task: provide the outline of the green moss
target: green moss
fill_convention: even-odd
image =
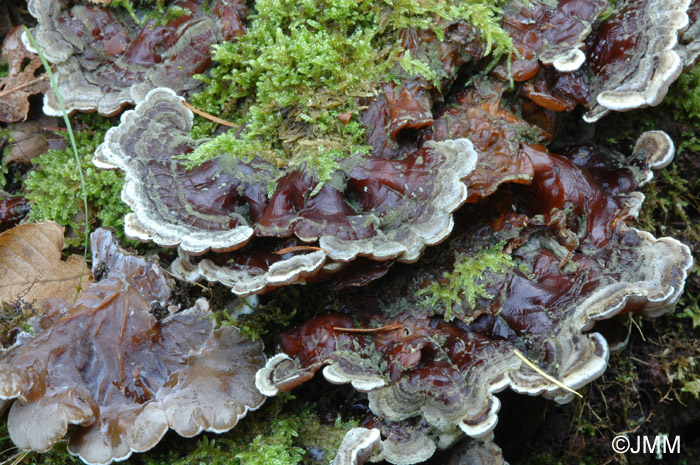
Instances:
[[[616,6],[616,0],[609,0],[609,5],[607,9],[599,16],[598,21],[604,21],[610,17],[615,10]]]
[[[4,60],[0,60],[0,77],[7,77],[9,73],[9,64]]]
[[[294,445],[294,439],[299,436],[298,430],[301,422],[299,418],[284,415],[284,416],[277,418],[273,421],[271,434],[264,435],[260,434],[256,436],[247,448],[238,452],[235,456],[241,464],[250,465],[282,465],[299,463],[304,455],[305,451],[301,448]]]
[[[2,190],[6,183],[6,175],[8,171],[6,165],[5,167],[4,158],[6,147],[8,143],[12,142],[12,138],[10,128],[0,128],[0,190]]]
[[[296,309],[290,311],[284,310],[274,301],[256,308],[252,312],[243,314],[236,318],[232,317],[225,309],[213,315],[221,325],[234,325],[239,328],[241,334],[245,337],[255,340],[259,339],[268,334],[272,328],[279,330],[288,326],[293,318],[296,314]],[[243,305],[247,305],[244,300],[240,299],[239,302]]]
[[[29,215],[30,221],[52,220],[68,228],[66,242],[68,246],[76,246],[81,243],[85,225],[84,221],[83,200],[75,158],[71,148],[59,150],[50,150],[33,161],[37,168],[28,174],[25,180],[23,195],[29,200],[31,208]],[[99,170],[92,163],[92,156],[96,148],[103,141],[105,129],[110,125],[109,120],[95,116],[87,117],[94,131],[75,131],[76,142],[84,175],[88,201],[88,220],[91,230],[99,226],[114,227],[120,239],[124,240],[123,225],[125,215],[129,212],[129,208],[121,201],[121,191],[123,184],[123,173],[116,171]]]
[[[196,441],[185,442],[181,441],[177,444],[164,444],[152,452],[133,458],[146,465],[293,465],[307,461],[308,450],[321,451],[325,459],[320,463],[329,463],[347,430],[355,426],[357,422],[336,420],[335,424],[323,425],[313,406],[296,401],[293,396],[283,394],[277,397],[268,399],[267,403],[258,411],[249,413],[232,432],[222,435],[206,434]]]
[[[443,314],[446,321],[450,321],[454,318],[453,307],[466,303],[470,308],[474,308],[479,297],[489,299],[495,297],[487,291],[484,281],[487,273],[492,276],[506,273],[514,267],[515,263],[511,256],[503,251],[504,242],[500,242],[492,247],[479,252],[474,255],[458,257],[452,273],[445,273],[444,278],[448,281],[444,284],[434,282],[429,286],[419,291],[417,295],[426,297],[425,304],[432,307],[439,313]]]
[[[154,20],[151,27],[165,24],[181,16],[189,14],[191,10],[175,5],[165,6],[165,0],[113,0],[107,6],[113,8],[124,8],[129,14],[136,24],[142,27],[149,21]]]
[[[417,2],[405,0],[360,1],[352,0],[260,0],[255,3],[246,34],[232,42],[224,42],[213,47],[213,57],[218,63],[208,76],[200,76],[207,84],[206,90],[192,97],[193,104],[204,111],[230,120],[244,127],[240,134],[227,133],[203,144],[188,157],[196,164],[223,153],[228,153],[237,158],[249,159],[252,155],[261,155],[281,167],[305,164],[315,172],[320,183],[328,181],[329,171],[336,159],[358,152],[366,153],[368,149],[364,127],[357,119],[359,98],[376,96],[381,82],[403,77],[420,76],[429,81],[435,81],[444,73],[438,60],[405,54],[400,45],[399,32],[405,28],[433,29],[441,37],[442,31],[434,18],[438,16],[447,20],[463,19],[475,26],[488,53],[496,57],[514,51],[511,39],[500,26],[500,2],[482,0],[467,2],[432,0]],[[211,136],[217,125],[198,118],[192,135],[198,138]],[[339,114],[351,114],[349,123],[340,122]]]

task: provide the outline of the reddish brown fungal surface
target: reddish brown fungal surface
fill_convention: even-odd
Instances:
[[[14,225],[27,215],[29,209],[29,204],[27,200],[22,197],[9,197],[0,199],[0,231],[3,231]]]
[[[545,64],[551,65],[559,71],[566,72],[578,69],[586,59],[583,50],[585,40],[590,33],[594,22],[608,6],[607,0],[559,0],[556,6],[551,5],[551,2],[541,1],[528,2],[524,4],[518,1],[513,1],[507,6],[503,21],[504,27],[513,38],[522,56],[514,60],[514,80],[521,81],[529,79],[537,70],[537,60]]]
[[[205,13],[200,2],[193,0],[183,1],[175,4],[192,13],[179,16],[162,25],[150,20],[142,27],[138,26],[125,10],[87,4],[48,0],[31,0],[27,8],[40,23],[33,32],[46,58],[57,66],[56,74],[59,88],[68,111],[97,111],[104,115],[118,114],[124,105],[140,101],[150,89],[165,85],[180,93],[194,89],[202,83],[193,79],[192,75],[204,72],[210,65],[210,45],[243,33],[242,19],[248,13],[243,3],[233,0],[216,0],[211,14]],[[53,93],[46,93],[44,111],[48,114],[62,114]]]
[[[457,96],[457,105],[449,107],[435,119],[432,136],[436,141],[455,138],[467,138],[471,140],[479,155],[475,170],[466,177],[469,185],[468,202],[475,202],[492,194],[504,182],[530,183],[534,174],[532,163],[526,152],[545,150],[542,146],[533,143],[543,141],[545,136],[539,129],[524,121],[502,106],[502,96],[505,86],[494,80],[479,79],[467,90]],[[524,136],[530,136],[530,145]]]
[[[680,74],[683,64],[677,50],[679,32],[688,26],[688,11],[689,0],[674,2],[663,0],[628,0],[617,3],[615,12],[601,24],[587,51],[588,59],[593,76],[591,84],[592,101],[585,120],[591,122],[596,121],[611,110],[622,111],[658,104],[666,94],[669,86]]]
[[[524,82],[520,92],[538,105],[553,111],[571,111],[578,104],[590,109],[583,119],[588,122],[596,121],[612,110],[624,111],[658,104],[683,68],[691,66],[697,59],[699,46],[696,22],[696,6],[688,0],[679,1],[653,0],[629,0],[617,2],[614,9],[601,16],[608,6],[606,0],[565,0],[552,7],[543,2],[535,2],[533,9],[514,1],[506,8],[503,25],[512,37],[520,55],[512,58],[510,75],[504,64],[497,66],[493,73],[504,81],[512,78],[515,82]]]
[[[283,171],[264,159],[234,160],[226,153],[190,170],[180,158],[195,145],[187,133],[192,123],[192,114],[170,90],[156,89],[132,111],[123,114],[121,126],[111,129],[95,157],[97,166],[125,170],[127,180],[122,197],[135,211],[126,218],[126,234],[167,246],[177,245],[188,254],[237,251],[233,254],[209,256],[195,264],[193,257],[183,256],[176,268],[189,277],[198,275],[230,285],[236,293],[245,295],[300,281],[317,273],[327,261],[349,262],[361,255],[379,261],[394,259],[406,262],[416,261],[425,246],[442,241],[452,229],[452,212],[466,200],[467,190],[461,180],[473,169],[477,155],[468,139],[456,137],[439,142],[427,141],[401,157],[365,156],[357,154],[338,161],[338,168],[331,176],[331,180],[318,189],[319,179],[304,167]],[[278,250],[301,245],[317,246],[318,250],[275,254]],[[276,186],[268,198],[268,186]],[[256,243],[243,249],[253,237]]]
[[[13,441],[20,449],[46,451],[67,434],[69,425],[73,425],[68,440],[68,450],[88,463],[101,464],[124,459],[135,451],[144,451],[154,446],[170,427],[188,438],[204,430],[220,432],[231,429],[248,410],[257,408],[265,400],[253,387],[254,372],[265,362],[261,343],[245,340],[232,326],[214,329],[206,314],[207,302],[201,301],[193,308],[157,321],[151,313],[152,305],[168,306],[171,302],[167,278],[155,262],[129,254],[117,246],[113,233],[98,229],[92,236],[94,268],[101,270],[101,280],[89,287],[72,306],[59,298],[45,302],[44,312],[52,321],[50,327],[26,343],[7,352],[0,364],[0,392],[3,399],[18,398],[12,406],[8,418],[8,430]]]
[[[505,272],[484,273],[477,283],[488,291],[472,304],[464,297],[453,309],[456,320],[444,321],[441,309],[430,306],[418,293],[426,283],[440,279],[441,270],[450,270],[450,258],[442,258],[441,265],[421,268],[407,280],[385,283],[380,294],[357,295],[342,308],[348,313],[321,315],[280,336],[283,353],[270,360],[257,376],[257,385],[266,395],[298,386],[322,368],[325,378],[332,383],[351,383],[356,389],[368,393],[370,409],[380,420],[375,427],[426,423],[430,427],[407,442],[416,444],[431,436],[444,447],[456,439],[459,431],[478,438],[490,432],[496,424],[499,401],[492,395],[508,386],[520,393],[540,394],[564,403],[573,396],[524,365],[515,352],[516,348],[546,373],[576,390],[601,375],[607,363],[608,346],[602,335],[591,331],[595,322],[631,311],[654,317],[670,310],[676,304],[692,262],[688,248],[671,238],[656,239],[625,224],[635,218],[642,197],[633,190],[647,179],[653,155],[645,159],[641,147],[649,142],[638,143],[639,166],[628,166],[619,154],[594,146],[577,146],[557,156],[543,151],[525,152],[534,171],[529,185],[513,185],[511,189],[484,201],[472,210],[478,220],[465,227],[451,240],[451,253],[460,260],[479,259],[480,254],[499,243],[509,251],[515,265]],[[408,459],[399,452],[408,445],[384,430],[381,451],[397,451],[397,455],[379,456],[399,464]],[[368,331],[349,331],[344,328],[364,328]],[[355,309],[351,301],[363,302]],[[374,299],[375,305],[367,305],[367,299]]]

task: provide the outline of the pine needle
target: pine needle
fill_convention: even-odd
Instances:
[[[183,101],[184,106],[193,112],[211,121],[225,126],[234,128],[239,126],[238,124],[232,123],[205,112],[196,108],[190,104],[186,101]]]
[[[559,387],[569,392],[574,394],[580,398],[584,397],[578,392],[567,386],[558,380],[546,373],[538,367],[532,362],[528,359],[517,349],[513,349],[514,354],[524,362],[527,366],[531,368],[543,377],[549,381],[553,383]]]

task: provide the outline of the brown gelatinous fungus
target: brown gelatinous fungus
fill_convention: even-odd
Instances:
[[[21,38],[23,30],[23,26],[16,26],[5,38],[2,45],[2,60],[7,62],[9,69],[7,76],[0,80],[0,122],[14,122],[26,120],[29,109],[29,103],[28,98],[32,95],[42,93],[49,89],[49,83],[47,75],[43,74],[37,75],[42,66],[39,56],[28,51],[23,44]]]
[[[607,0],[561,0],[555,3],[541,0],[524,2],[516,0],[507,4],[503,21],[504,27],[514,39],[522,56],[515,59],[514,79],[519,81],[529,78],[520,74],[521,70],[530,69],[533,75],[537,68],[535,59],[544,64],[551,65],[560,72],[568,72],[576,70],[584,63],[586,57],[583,51],[585,40],[591,32],[593,24],[608,5]],[[534,66],[525,65],[529,60]]]
[[[8,229],[24,218],[29,211],[29,203],[25,198],[6,195],[4,192],[0,191],[0,232],[4,231]]]
[[[626,224],[635,219],[643,197],[634,190],[648,180],[651,167],[664,165],[673,149],[668,137],[657,132],[642,136],[631,158],[597,146],[575,146],[558,155],[526,150],[533,173],[529,185],[514,185],[471,208],[476,221],[458,231],[451,243],[452,256],[443,257],[417,267],[408,280],[404,275],[383,284],[381,293],[371,290],[342,305],[346,314],[320,315],[281,336],[282,353],[272,358],[256,376],[256,385],[266,395],[291,389],[312,377],[321,367],[324,378],[333,383],[351,383],[355,389],[367,393],[370,409],[379,419],[361,435],[367,442],[352,439],[343,451],[352,461],[377,441],[370,428],[379,428],[382,437],[380,457],[396,464],[418,461],[404,441],[416,445],[427,439],[433,445],[420,447],[423,452],[451,446],[463,433],[474,438],[486,437],[495,429],[500,402],[494,394],[508,387],[518,392],[568,402],[574,395],[562,386],[577,390],[601,375],[607,366],[609,344],[593,325],[629,311],[651,318],[669,312],[679,299],[693,261],[687,246],[672,238],[655,238]],[[533,369],[521,358],[521,354],[538,368]]]
[[[204,430],[217,432],[228,431],[249,410],[259,407],[265,399],[254,387],[254,373],[265,362],[261,343],[244,339],[231,325],[215,329],[210,319],[204,317],[209,306],[202,298],[191,308],[158,321],[150,312],[154,304],[169,306],[171,297],[167,278],[156,262],[127,253],[117,245],[114,233],[99,229],[92,236],[94,270],[101,279],[89,287],[73,306],[60,299],[47,300],[44,312],[54,320],[52,326],[23,345],[9,350],[0,364],[0,398],[15,399],[8,417],[8,429],[11,438],[21,450],[47,451],[70,431],[67,449],[88,464],[106,464],[152,448],[170,427],[187,438]]]
[[[689,22],[687,11],[691,0],[670,1],[666,0],[626,0],[617,3],[615,12],[600,25],[587,53],[592,74],[590,111],[583,117],[586,122],[595,122],[610,111],[624,111],[659,104],[666,94],[669,86],[681,74],[684,64],[677,50],[678,34],[687,27]]]
[[[426,142],[419,148],[399,159],[356,155],[338,161],[329,181],[314,194],[319,181],[312,171],[301,168],[285,171],[260,158],[237,160],[225,153],[190,170],[181,158],[195,145],[188,135],[193,115],[170,89],[154,89],[135,109],[124,114],[120,125],[108,132],[93,161],[101,168],[120,168],[127,176],[121,198],[134,210],[125,220],[126,235],[166,246],[179,245],[184,254],[174,268],[189,278],[200,276],[229,285],[236,294],[245,295],[300,281],[318,272],[326,262],[350,262],[360,255],[378,261],[394,259],[405,262],[415,262],[425,247],[440,242],[451,232],[453,225],[452,213],[467,199],[467,188],[462,181],[475,167],[477,154],[469,140],[465,138]],[[275,254],[277,250],[313,245],[318,250]],[[197,262],[193,256],[211,251],[231,253],[211,253]],[[270,196],[267,191],[270,184],[275,188]]]
[[[527,152],[546,150],[538,143],[544,141],[546,137],[543,131],[518,117],[503,107],[501,100],[504,89],[504,85],[495,80],[477,79],[470,88],[457,95],[457,105],[453,105],[437,115],[432,130],[434,140],[447,140],[457,138],[467,138],[471,140],[478,154],[478,159],[475,169],[467,177],[469,189],[467,202],[475,202],[492,194],[504,183],[517,183],[530,184],[534,175],[534,168]]]
[[[47,0],[29,0],[27,8],[39,23],[33,32],[39,46],[49,62],[56,65],[56,77],[67,111],[96,111],[107,116],[118,114],[125,105],[139,102],[151,89],[161,86],[168,86],[180,93],[193,90],[202,84],[191,76],[205,71],[211,62],[209,46],[224,39],[230,39],[234,32],[242,30],[242,22],[246,12],[245,6],[237,0],[215,0],[211,13],[205,13],[202,2],[193,0],[181,1],[175,5],[185,12],[163,25],[152,19],[142,26],[138,25],[125,9],[93,5],[86,1],[74,2]],[[53,92],[46,92],[44,102],[44,113],[61,116],[61,110]],[[26,39],[27,48],[33,50]]]

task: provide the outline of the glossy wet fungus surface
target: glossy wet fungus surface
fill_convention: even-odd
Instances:
[[[167,86],[180,93],[194,90],[202,84],[191,76],[205,71],[211,63],[209,46],[222,40],[229,40],[243,32],[242,22],[247,10],[242,3],[232,0],[215,1],[208,13],[204,11],[202,1],[191,0],[173,3],[166,15],[139,24],[126,10],[94,5],[88,2],[70,2],[63,0],[31,0],[26,7],[40,24],[32,31],[43,53],[50,62],[56,65],[56,78],[67,111],[95,111],[108,116],[118,114],[127,105],[140,101],[150,89],[161,86]],[[49,115],[61,116],[61,109],[53,92],[46,92],[43,111]],[[26,39],[27,48],[34,50]]]
[[[123,197],[134,211],[126,220],[127,234],[168,246],[178,245],[186,253],[224,252],[242,248],[253,238],[279,238],[273,250],[257,250],[254,242],[244,252],[199,260],[186,255],[181,258],[182,266],[209,279],[230,285],[235,293],[245,295],[296,282],[320,271],[327,261],[348,262],[360,255],[379,261],[394,259],[410,262],[415,261],[425,246],[442,241],[452,229],[451,213],[466,200],[467,190],[461,179],[474,169],[477,156],[470,141],[465,138],[426,143],[423,148],[398,160],[371,156],[343,160],[329,182],[315,195],[310,195],[319,180],[304,170],[283,174],[273,165],[260,158],[248,162],[232,160],[224,154],[190,170],[178,157],[186,153],[193,143],[186,134],[193,115],[171,91],[156,89],[132,112],[124,113],[120,127],[110,130],[94,161],[101,166],[122,168],[128,176]],[[291,245],[313,244],[317,250],[307,253],[273,254],[278,250],[289,248],[291,235],[296,239]],[[268,198],[267,187],[278,177],[274,192]]]
[[[203,299],[193,307],[158,321],[151,313],[154,304],[166,307],[171,304],[171,293],[167,277],[157,263],[128,253],[119,247],[112,232],[99,230],[92,234],[93,272],[100,270],[101,279],[88,287],[73,305],[61,299],[47,299],[43,305],[44,332],[26,343],[8,350],[0,364],[0,395],[5,399],[14,399],[8,418],[8,430],[14,443],[24,450],[46,451],[68,434],[68,450],[89,464],[106,464],[152,448],[170,428],[188,438],[204,430],[222,432],[231,429],[247,411],[259,407],[265,398],[254,387],[254,373],[265,362],[261,343],[245,339],[231,326],[214,329],[211,319],[204,318],[209,307]]]
[[[171,306],[170,284],[157,264],[122,251],[106,230],[93,234],[94,263],[107,267],[106,277],[91,285],[74,305],[49,300],[44,318],[50,329],[9,352],[0,363],[0,389],[4,398],[18,398],[10,410],[9,433],[19,448],[45,451],[68,432],[70,451],[89,463],[106,463],[152,447],[170,427],[185,436],[230,429],[247,410],[257,408],[267,396],[294,389],[321,371],[327,382],[349,385],[366,396],[371,415],[348,433],[338,452],[337,465],[386,460],[392,463],[417,463],[469,436],[459,447],[474,464],[504,463],[493,436],[503,388],[564,402],[605,371],[611,347],[620,343],[603,337],[595,323],[629,313],[656,318],[676,306],[692,264],[689,248],[673,238],[657,238],[633,226],[645,198],[637,190],[674,157],[674,143],[663,131],[645,131],[628,151],[591,142],[592,123],[609,113],[659,104],[677,76],[697,59],[697,1],[619,0],[612,9],[605,0],[517,1],[475,5],[468,15],[450,2],[432,3],[417,13],[404,4],[393,10],[403,26],[386,26],[384,5],[365,11],[355,22],[393,45],[386,48],[377,66],[388,74],[371,82],[340,81],[323,62],[306,63],[299,49],[289,48],[297,69],[322,76],[321,82],[298,82],[262,62],[237,63],[236,39],[266,37],[260,18],[286,25],[256,53],[261,58],[305,34],[319,34],[354,17],[341,3],[318,14],[319,22],[303,18],[304,10],[268,11],[271,1],[251,10],[234,1],[180,2],[162,18],[140,22],[126,10],[88,4],[31,0],[28,9],[40,21],[34,32],[64,83],[60,86],[70,109],[113,114],[132,103],[95,153],[94,165],[126,173],[122,198],[132,211],[124,221],[127,236],[179,250],[171,271],[180,278],[221,283],[238,296],[266,293],[284,285],[323,282],[330,291],[357,285],[356,291],[339,294],[339,304],[313,309],[297,304],[310,319],[284,332],[266,364],[261,345],[242,338],[234,327],[212,325],[204,301],[159,321],[151,313],[152,305]],[[238,127],[211,132],[214,141],[194,137],[202,127],[184,101],[202,82],[191,77],[210,67],[209,45],[224,41],[216,50],[223,66],[211,68],[205,94],[225,86]],[[286,99],[281,81],[309,101],[271,102],[251,90],[267,87]],[[344,134],[355,151],[328,158],[328,149]],[[314,94],[328,97],[334,107],[308,115],[299,108],[317,105]],[[444,254],[419,261],[426,247],[448,240]],[[297,157],[306,144],[319,144],[319,158]],[[40,431],[29,419],[40,414],[52,418]],[[267,120],[260,140],[251,140],[264,115]],[[45,112],[56,112],[54,98],[46,93]],[[576,134],[566,133],[573,118],[581,122]],[[260,144],[258,153],[233,153]],[[487,28],[496,17],[499,30]],[[69,339],[80,332],[80,345]]]
[[[321,315],[281,337],[282,354],[268,361],[266,369],[258,373],[258,385],[265,394],[290,389],[312,377],[321,367],[325,378],[332,383],[348,383],[368,395],[370,409],[379,419],[374,424],[386,438],[378,456],[396,464],[414,460],[415,444],[403,444],[416,441],[422,445],[420,461],[429,458],[437,447],[445,447],[459,438],[458,430],[476,438],[488,434],[495,425],[499,402],[492,394],[509,386],[517,392],[542,395],[563,403],[574,397],[524,364],[514,351],[518,350],[545,372],[575,390],[601,375],[606,366],[609,351],[607,341],[598,333],[589,331],[597,321],[630,311],[653,317],[668,311],[678,300],[692,262],[688,248],[671,238],[658,239],[626,225],[637,213],[641,196],[633,190],[646,175],[645,169],[621,168],[618,155],[590,146],[572,148],[565,156],[542,153],[530,157],[536,173],[530,186],[518,188],[525,201],[513,212],[512,199],[494,198],[483,206],[489,209],[488,222],[455,233],[452,240],[452,253],[438,269],[450,268],[449,261],[454,261],[451,279],[458,279],[459,265],[485,259],[484,251],[507,249],[511,258],[501,266],[485,270],[474,283],[483,291],[471,296],[466,285],[446,310],[425,297],[450,284],[434,268],[417,271],[406,286],[386,292],[387,298],[376,298],[375,306],[356,308],[344,308],[345,314]],[[412,434],[386,435],[385,429],[408,429]],[[356,327],[375,331],[355,333]]]

